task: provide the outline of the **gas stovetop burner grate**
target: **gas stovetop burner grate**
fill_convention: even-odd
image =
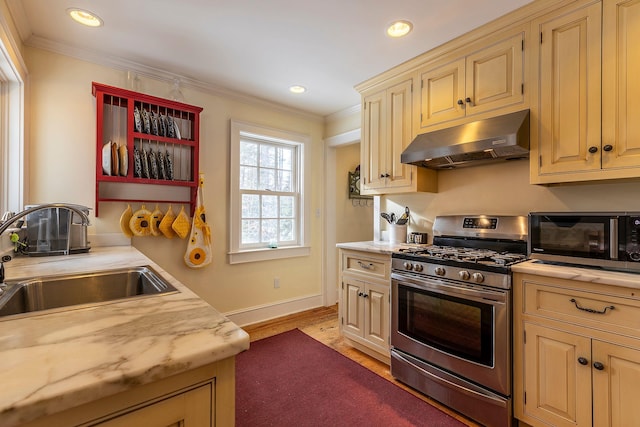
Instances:
[[[502,253],[494,250],[473,248],[440,246],[431,246],[426,248],[405,248],[398,250],[399,253],[411,256],[427,262],[431,260],[447,260],[465,263],[501,266],[507,266],[522,261],[526,259],[526,255],[506,252]]]

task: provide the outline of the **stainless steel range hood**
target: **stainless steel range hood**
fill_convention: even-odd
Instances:
[[[529,110],[521,111],[418,135],[401,155],[401,162],[433,169],[446,169],[470,166],[491,162],[529,158]]]

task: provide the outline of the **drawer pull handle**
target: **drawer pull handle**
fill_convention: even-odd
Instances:
[[[570,302],[574,303],[575,307],[580,310],[591,313],[596,314],[605,314],[608,309],[613,310],[616,308],[613,305],[605,307],[601,311],[589,308],[581,307],[578,303],[573,297],[571,300],[570,298]]]
[[[371,270],[375,269],[374,268],[374,264],[370,263],[364,263],[360,261],[358,261],[359,266],[364,269]]]

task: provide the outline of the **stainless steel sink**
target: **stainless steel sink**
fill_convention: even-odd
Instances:
[[[178,292],[174,287],[148,266],[81,274],[58,276],[46,276],[33,278],[26,280],[6,282],[7,287],[0,296],[0,317],[81,305],[102,303],[111,301]]]

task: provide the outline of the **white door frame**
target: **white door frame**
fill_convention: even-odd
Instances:
[[[338,303],[338,272],[336,228],[335,216],[336,208],[335,198],[336,178],[335,170],[336,162],[336,148],[339,147],[360,142],[361,136],[361,129],[356,129],[332,137],[326,138],[324,151],[325,155],[325,186],[324,197],[325,201],[324,224],[325,233],[324,246],[324,266],[323,270],[325,273],[323,279],[324,283],[323,302],[324,306],[330,306]]]

